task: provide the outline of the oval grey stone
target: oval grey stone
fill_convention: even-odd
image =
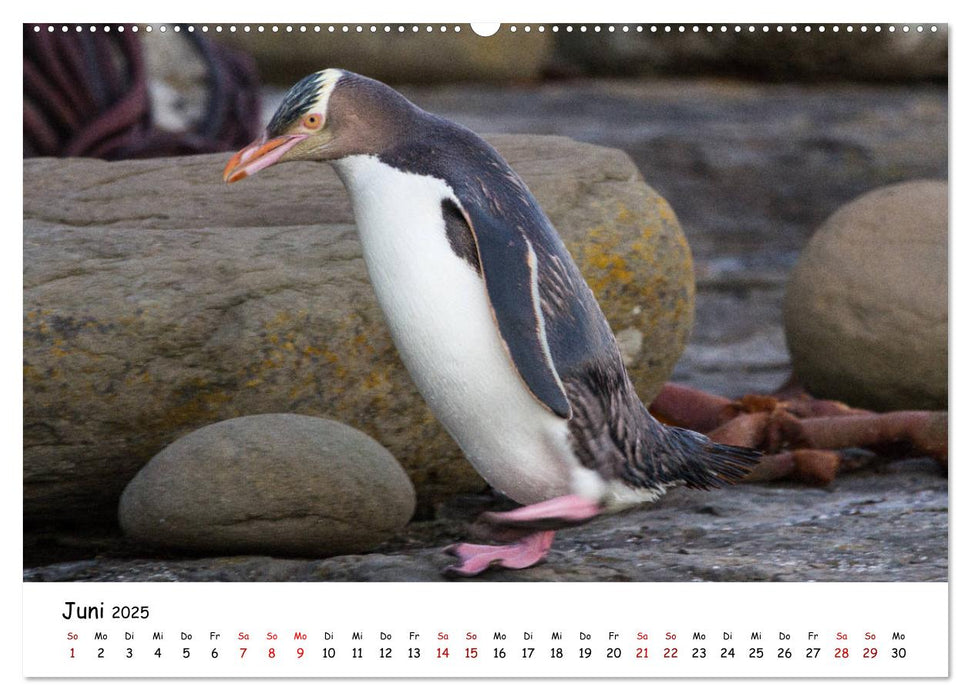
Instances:
[[[801,255],[788,284],[784,308],[786,332],[795,374],[813,394],[876,410],[947,409],[948,392],[948,183],[937,181],[912,181],[875,190],[838,209],[817,231]]]
[[[368,551],[407,525],[415,509],[415,491],[407,475],[389,451],[364,433],[332,420],[292,414],[262,414],[226,420],[189,433],[160,451],[132,480],[122,494],[119,507],[119,522],[128,537],[150,544],[208,552],[288,554],[320,556]]]

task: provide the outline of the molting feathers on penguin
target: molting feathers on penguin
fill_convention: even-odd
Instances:
[[[459,559],[449,572],[473,576],[490,567],[525,568],[544,559],[556,529],[659,498],[670,485],[714,488],[741,479],[761,457],[756,451],[715,443],[699,433],[659,424],[638,398],[624,366],[618,345],[596,300],[554,228],[522,180],[492,147],[468,129],[420,109],[385,84],[350,72],[330,68],[304,78],[291,88],[260,139],[238,152],[225,167],[224,179],[231,183],[277,163],[299,160],[329,161],[350,194],[369,275],[399,354],[424,399],[486,482],[524,507],[482,516],[502,545],[457,544],[447,550]]]

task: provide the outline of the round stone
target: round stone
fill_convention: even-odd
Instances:
[[[875,190],[847,204],[830,217],[814,235],[799,259],[788,283],[784,311],[786,332],[795,374],[814,395],[876,410],[939,409],[947,408],[948,318],[948,190],[945,181],[912,181]]]
[[[321,556],[365,552],[405,527],[415,510],[415,490],[399,463],[384,447],[362,432],[332,420],[293,414],[266,414],[236,418],[209,425],[184,436],[161,451],[128,484],[119,501],[120,526],[129,537],[149,544],[216,553],[261,553],[277,555]]]

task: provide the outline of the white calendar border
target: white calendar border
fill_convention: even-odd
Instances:
[[[771,583],[767,582],[569,583],[552,584],[485,582],[458,583],[176,583],[142,582],[138,583],[28,583],[23,587],[31,624],[24,630],[25,672],[33,677],[143,676],[147,675],[325,677],[653,677],[946,677],[948,670],[948,583]],[[90,606],[95,613],[78,616],[74,611]],[[777,657],[780,649],[790,649],[788,658]],[[817,649],[808,659],[805,647]]]
[[[462,5],[461,16],[455,16],[456,3],[422,1],[388,10],[384,5],[340,4],[246,7],[217,3],[209,5],[173,0],[160,7],[147,8],[155,17],[132,17],[133,7],[140,15],[147,7],[120,3],[85,3],[83,19],[94,17],[123,21],[213,20],[240,16],[247,21],[323,20],[334,21],[385,21],[389,19],[415,21],[579,21],[632,20],[629,4],[620,0],[602,0],[596,3],[557,4],[558,17],[551,16],[551,8],[531,8],[516,0],[497,0],[486,7]],[[146,683],[138,680],[94,681],[25,681],[21,675],[21,656],[7,644],[3,658],[5,685],[35,698],[60,697],[73,692],[98,693],[98,697],[167,697],[174,691],[231,693],[234,698],[262,697],[272,692],[360,692],[365,689],[386,690],[424,691],[461,692],[467,698],[489,697],[512,689],[536,692],[537,683],[523,680],[468,683],[461,680],[424,681],[350,680],[311,681],[195,680]],[[826,0],[803,7],[772,2],[698,3],[688,7],[675,4],[637,12],[637,18],[652,21],[746,21],[750,20],[852,22],[873,21],[872,12],[849,3]],[[815,697],[822,691],[881,693],[917,692],[926,685],[937,695],[954,696],[955,678],[968,675],[961,664],[952,664],[952,682],[907,682],[903,687],[898,680],[791,682],[784,680],[736,681],[688,681],[726,697]],[[11,401],[5,414],[12,419],[3,437],[11,463],[22,457],[21,346],[10,337],[3,351],[5,396]],[[671,691],[683,694],[685,680],[653,680],[645,688],[640,680],[605,681],[543,680],[541,690],[570,696],[605,687],[619,693]],[[963,636],[966,604],[957,590],[968,578],[967,558],[951,557],[951,660],[971,658]],[[9,235],[3,240],[6,288],[1,306],[9,333],[18,327],[21,247],[18,236]],[[917,4],[895,1],[882,3],[880,21],[912,21],[915,14],[933,21],[952,19],[950,4],[932,1]],[[952,114],[966,115],[966,56],[959,24],[951,48]],[[953,275],[951,324],[953,341],[950,358],[965,357],[963,331],[967,328],[965,275]],[[59,0],[19,10],[19,21],[61,21],[77,12],[78,5]],[[10,539],[22,553],[22,482],[17,478],[13,488],[4,489],[8,531],[21,534]],[[965,369],[952,361],[951,414],[963,416],[955,435],[964,435],[968,383]],[[964,135],[956,128],[951,135],[952,180],[964,185],[967,155]],[[9,561],[18,559],[9,552],[3,591],[13,607],[22,598],[22,567]],[[12,40],[4,45],[5,87],[15,90],[14,72],[19,65]],[[966,542],[967,519],[959,509],[952,509],[951,552],[957,552],[954,542]],[[5,183],[16,183],[4,206],[13,230],[11,203],[20,192],[19,164],[7,163]],[[951,202],[951,231],[966,230],[966,198],[956,197]],[[952,271],[967,262],[966,243],[954,236],[952,247]],[[952,464],[965,464],[966,449],[959,438],[952,446]],[[4,115],[7,134],[16,133],[15,111],[7,108]],[[952,493],[964,491],[961,470],[951,472]]]

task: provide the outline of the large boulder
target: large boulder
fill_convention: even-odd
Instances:
[[[405,527],[415,510],[415,491],[401,467],[386,449],[363,433],[333,420],[289,414],[267,414],[231,419],[196,430],[163,449],[131,481],[120,498],[119,521],[127,536],[147,544],[208,552],[285,554],[311,556],[327,556],[367,551]]]
[[[308,162],[279,166],[229,187],[220,180],[226,154],[128,162],[37,159],[24,162],[24,509],[26,522],[114,519],[119,494],[138,469],[168,443],[202,426],[242,415],[283,412],[327,416],[364,431],[386,446],[405,468],[417,488],[420,515],[445,495],[482,488],[482,483],[418,395],[397,356],[370,287],[346,194],[330,166]],[[693,316],[693,274],[690,253],[672,209],[643,180],[625,153],[557,137],[497,136],[490,139],[522,175],[563,236],[621,339],[631,375],[643,400],[649,401],[670,373],[687,340]]]
[[[912,181],[875,190],[847,204],[830,217],[814,235],[800,257],[788,283],[784,306],[786,335],[796,376],[816,395],[875,410],[946,409],[948,398],[948,189],[944,181]]]

